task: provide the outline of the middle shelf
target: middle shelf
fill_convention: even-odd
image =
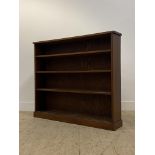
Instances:
[[[55,92],[70,93],[85,94],[96,94],[107,95],[111,95],[111,92],[105,91],[97,91],[83,90],[68,89],[62,89],[54,88],[56,89],[42,88],[37,88],[36,91],[42,91]]]
[[[36,71],[36,73],[102,73],[111,72],[111,70],[68,70],[64,71]]]
[[[77,52],[79,51],[74,52],[62,53],[55,54],[51,54],[37,55],[36,58],[42,58],[57,57],[72,56],[87,55],[95,54],[106,53],[110,53],[111,51],[111,49],[106,49],[102,50],[103,49],[99,50],[87,51],[83,51]]]
[[[38,70],[40,74],[41,72],[39,71],[47,71],[46,73],[48,73],[48,71],[59,71],[62,73],[62,71],[67,71],[71,73],[72,71],[72,73],[78,72],[78,73],[82,71],[83,73],[86,72],[88,73],[93,72],[109,72],[111,69],[111,53],[97,53],[99,54],[91,55],[87,55],[76,57],[71,57],[73,58],[67,57],[61,57],[59,58],[55,57],[51,57],[48,59],[44,59],[38,58],[40,59],[35,59],[37,65],[35,67],[37,72]]]
[[[44,88],[48,89],[53,88],[64,89],[65,91],[69,89],[74,90],[85,90],[101,92],[110,92],[111,90],[111,74],[110,70],[105,71],[100,70],[99,72],[94,72],[74,71],[54,71],[48,72],[46,71],[36,72],[36,84],[37,88]],[[56,74],[57,73],[59,74]]]

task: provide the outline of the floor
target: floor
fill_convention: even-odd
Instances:
[[[88,127],[72,124],[55,121],[47,120],[33,117],[32,112],[20,112],[20,155],[134,155],[135,146],[134,141],[135,137],[134,120],[134,112],[122,112],[123,123],[123,127],[115,131],[107,131],[107,130]]]

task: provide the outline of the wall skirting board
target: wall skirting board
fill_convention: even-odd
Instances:
[[[30,101],[26,101],[28,102],[20,102],[19,105],[19,110],[22,111],[34,111],[34,102]],[[134,111],[135,109],[135,101],[122,101],[121,103],[122,107],[122,111]]]

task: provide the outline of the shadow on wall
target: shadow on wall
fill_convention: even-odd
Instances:
[[[20,93],[19,95],[20,97],[19,102],[20,100],[19,107],[19,108],[22,112],[22,110],[25,111],[34,111],[34,75],[30,75],[30,76],[21,82],[20,86],[19,90],[20,88]]]

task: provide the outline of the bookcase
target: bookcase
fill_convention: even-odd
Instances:
[[[34,42],[35,54],[35,108],[34,117],[54,120],[100,128],[111,130],[115,130],[122,126],[121,113],[121,72],[120,63],[121,33],[113,31],[99,33],[86,35],[52,40]]]

